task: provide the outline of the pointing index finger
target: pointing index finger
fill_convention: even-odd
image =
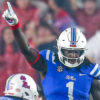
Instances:
[[[10,12],[11,13],[13,13],[13,10],[11,5],[9,1],[8,3],[7,1],[8,9]]]

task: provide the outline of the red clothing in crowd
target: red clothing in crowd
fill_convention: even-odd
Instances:
[[[56,19],[64,17],[69,16],[68,12],[64,11],[66,10],[61,9],[59,13],[55,16],[55,20]]]
[[[75,17],[78,25],[84,28],[85,30],[85,35],[87,39],[88,39],[94,35],[96,31],[100,29],[100,11],[98,10],[92,15],[90,15],[90,16],[85,13],[84,10],[80,9],[75,12]]]
[[[26,9],[21,9],[17,7],[13,6],[12,6],[14,11],[16,14],[19,20],[21,27],[22,29],[24,25],[27,21],[32,20],[34,21],[37,26],[39,23],[39,16],[38,9],[34,7],[31,6]],[[2,17],[0,22],[1,22],[0,30],[1,30],[7,25],[3,18]],[[7,4],[4,3],[4,5],[2,9],[2,11],[3,13],[6,8],[7,10]]]
[[[67,28],[70,27],[74,27],[76,25],[74,21],[70,15],[68,14],[69,13],[64,10],[62,8],[61,11],[56,15],[54,19],[54,24],[53,22],[54,26],[55,27],[61,31],[61,32]]]
[[[38,10],[39,9],[31,7],[26,9],[22,9],[15,7],[13,7],[15,12],[16,12],[16,16],[17,15],[22,26],[28,21],[30,20],[34,20],[34,21],[37,26],[39,22],[39,17]]]
[[[36,48],[36,46],[33,40],[30,39],[28,42],[29,42],[30,47],[35,48]]]

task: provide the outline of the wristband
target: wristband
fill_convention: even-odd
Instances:
[[[20,27],[20,23],[18,22],[16,25],[10,26],[12,30],[18,29]]]
[[[32,62],[28,62],[31,66],[38,62],[38,61],[40,57],[40,55],[38,51],[37,52],[37,57],[34,62],[30,63]]]

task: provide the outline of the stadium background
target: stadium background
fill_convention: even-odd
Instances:
[[[8,26],[2,17],[3,12],[7,7],[6,1],[10,1],[12,5],[14,10],[18,17],[20,22],[21,28],[25,34],[28,40],[30,45],[34,48],[36,48],[40,51],[44,49],[50,49],[54,51],[55,52],[57,52],[56,43],[56,39],[63,30],[69,27],[79,27],[87,38],[88,42],[87,46],[88,50],[85,54],[98,63],[100,63],[100,48],[99,44],[100,36],[100,8],[100,0],[0,0],[0,97],[1,95],[2,97],[7,77],[8,78],[11,75],[17,73],[25,73],[31,75],[35,80],[38,85],[38,89],[41,95],[42,96],[43,96],[40,77],[37,71],[31,68],[29,64],[26,61],[23,55],[22,55],[18,46],[14,39],[14,37],[12,31]]]

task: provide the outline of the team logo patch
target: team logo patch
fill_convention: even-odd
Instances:
[[[27,82],[26,79],[26,77],[25,76],[21,76],[20,78],[23,82],[23,83],[22,87],[30,89],[30,87]]]
[[[57,69],[58,72],[63,72],[64,68],[62,66],[58,66]]]
[[[77,79],[73,76],[67,75],[66,78],[67,80],[71,80],[75,81]]]

